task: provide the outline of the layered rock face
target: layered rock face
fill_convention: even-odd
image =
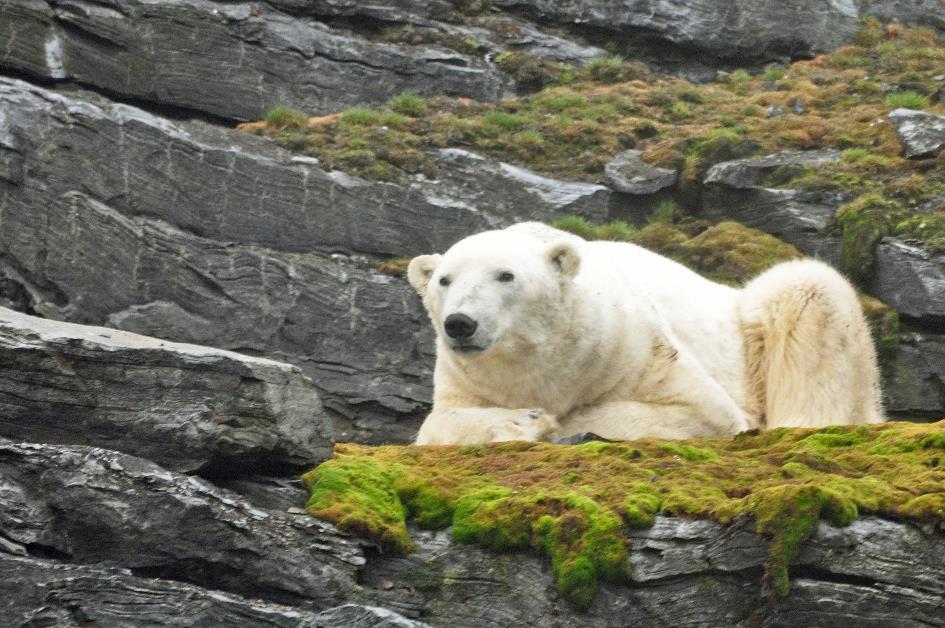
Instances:
[[[413,531],[419,550],[408,557],[390,556],[303,513],[306,494],[295,474],[324,460],[335,441],[408,442],[430,405],[434,338],[422,306],[405,281],[376,271],[379,259],[440,251],[470,233],[513,223],[578,215],[594,222],[638,216],[678,185],[675,171],[651,168],[629,149],[611,164],[606,185],[561,181],[457,147],[428,152],[436,175],[412,175],[396,184],[356,178],[232,128],[234,121],[258,119],[278,105],[315,115],[384,102],[404,92],[492,101],[534,86],[499,63],[503,53],[521,53],[537,63],[582,63],[628,47],[698,68],[808,56],[850,41],[863,15],[942,27],[943,0],[765,2],[560,2],[556,0],[420,1],[278,0],[248,3],[207,0],[6,0],[0,4],[0,613],[11,625],[187,625],[206,623],[291,626],[556,625],[747,625],[852,624],[943,625],[942,537],[911,525],[866,518],[843,530],[823,524],[802,549],[789,599],[767,599],[759,591],[764,542],[745,521],[728,528],[666,517],[632,539],[633,586],[605,585],[587,614],[577,613],[557,597],[553,576],[537,556],[496,554],[452,543],[448,532]],[[888,411],[899,418],[937,419],[945,415],[945,258],[910,242],[887,238],[878,244],[870,292],[898,308],[905,322],[898,349],[884,366]],[[700,210],[713,219],[734,219],[777,236],[809,253],[839,264],[842,241],[823,232],[844,196],[767,187],[764,178],[777,168],[821,165],[838,154],[818,151],[721,163],[698,182]],[[939,148],[940,119],[900,113],[906,156],[922,157]]]

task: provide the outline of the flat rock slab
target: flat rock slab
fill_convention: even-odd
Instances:
[[[369,181],[319,167],[316,160],[291,154],[265,139],[200,123],[179,123],[84,93],[62,94],[21,81],[0,77],[0,106],[6,115],[0,121],[0,182],[12,187],[0,199],[0,209],[19,203],[34,209],[69,192],[80,192],[111,206],[127,217],[144,216],[160,219],[187,232],[225,242],[253,244],[290,252],[352,252],[396,256],[442,251],[469,233],[512,224],[524,215],[559,216],[576,213],[599,219],[606,218],[610,196],[603,186],[557,181],[461,151],[443,151],[437,160],[438,180],[412,179],[401,185]],[[504,196],[517,202],[494,202]]]
[[[0,66],[48,79],[77,81],[122,96],[200,111],[231,119],[258,119],[275,106],[290,106],[312,114],[329,113],[357,105],[382,103],[406,90],[425,96],[446,95],[493,101],[508,88],[509,80],[482,60],[433,46],[403,46],[372,42],[325,25],[285,15],[265,3],[238,3],[207,0],[118,0],[61,2],[38,0],[6,0],[0,8],[0,40],[11,43],[0,48]]]
[[[673,0],[648,0],[641,2],[614,2],[607,0],[492,0],[492,6],[535,13],[547,20],[629,34],[645,34],[709,53],[718,58],[734,58],[767,59],[788,56],[806,56],[833,49],[852,39],[859,27],[859,16],[856,4],[850,0],[827,2],[816,0],[802,0],[786,3],[775,0],[697,0],[683,3]]]
[[[356,573],[365,563],[359,544],[329,526],[305,514],[276,513],[253,508],[236,494],[216,488],[201,479],[170,472],[144,459],[98,448],[14,443],[0,438],[0,535],[34,553],[46,553],[76,564],[109,563],[140,576],[157,577],[310,609],[324,609],[357,599]]]
[[[899,108],[889,113],[889,118],[896,127],[897,136],[903,148],[903,156],[907,158],[932,158],[945,148],[945,117],[914,110]]]
[[[627,150],[618,154],[605,165],[605,173],[611,186],[619,192],[638,195],[651,194],[675,184],[678,178],[678,173],[674,170],[656,167],[642,161],[642,151],[636,150]]]
[[[347,604],[319,612],[274,604],[174,581],[135,576],[129,570],[105,566],[77,565],[36,558],[16,557],[0,554],[0,577],[3,593],[0,597],[0,612],[8,625],[53,625],[63,627],[96,625],[118,627],[220,625],[263,626],[310,628],[333,626],[349,626],[359,628],[420,628],[426,625],[382,608]]]
[[[199,471],[238,476],[268,469],[306,468],[328,456],[333,442],[331,423],[323,410],[316,388],[295,366],[206,347],[169,342],[117,330],[52,321],[0,308],[0,436],[31,441],[101,446],[141,456],[178,471]]]

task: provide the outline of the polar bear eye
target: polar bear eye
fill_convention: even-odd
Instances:
[[[500,273],[497,278],[499,282],[510,282],[514,280],[514,274],[508,271],[504,271]]]
[[[446,276],[444,276],[439,279],[439,284],[444,287],[449,285],[450,283],[450,279]]]

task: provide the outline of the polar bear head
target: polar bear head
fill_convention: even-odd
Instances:
[[[408,268],[408,280],[423,299],[439,339],[454,355],[466,358],[503,351],[518,352],[532,344],[549,341],[548,334],[555,329],[554,320],[564,318],[562,301],[580,265],[580,258],[573,239],[549,241],[521,231],[504,230],[485,232],[466,238],[454,245],[444,255],[421,255],[411,261]]]

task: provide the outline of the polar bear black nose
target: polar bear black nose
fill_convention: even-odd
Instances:
[[[451,314],[445,319],[444,326],[446,332],[451,338],[458,339],[463,339],[471,337],[476,331],[478,324],[475,320],[464,314]]]

